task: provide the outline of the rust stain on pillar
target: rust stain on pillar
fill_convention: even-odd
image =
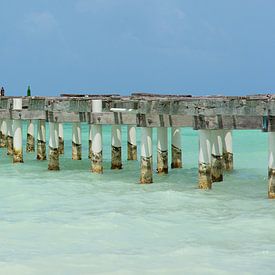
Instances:
[[[39,140],[37,140],[37,160],[46,160],[46,142]]]
[[[158,150],[157,155],[157,173],[160,174],[168,174],[168,151],[162,151]]]
[[[233,154],[229,152],[224,152],[223,154],[224,170],[229,171],[233,170]]]
[[[268,198],[273,199],[275,199],[275,169],[269,168],[268,173]]]
[[[112,154],[111,169],[122,169],[121,154],[121,147],[112,146]]]
[[[128,154],[127,156],[127,160],[137,160],[137,146],[132,144],[129,141],[127,144],[127,150]]]
[[[178,168],[182,168],[182,150],[173,145],[172,146],[172,159],[171,168],[173,169]]]
[[[55,148],[49,147],[49,159],[48,170],[51,170],[55,171],[60,170],[59,165],[59,153],[58,148]]]
[[[143,184],[149,184],[153,183],[152,168],[152,156],[150,157],[141,157],[141,168],[140,183]]]
[[[223,169],[224,163],[223,165],[223,160],[222,156],[216,156],[212,154],[212,167],[211,172],[212,182],[219,182],[223,181]]]
[[[211,167],[209,164],[201,163],[199,163],[199,189],[211,189],[212,187]]]
[[[28,133],[27,132],[27,137],[26,152],[30,153],[28,152],[34,152],[35,150],[35,140],[34,136]]]
[[[25,162],[23,160],[23,155],[22,150],[19,150],[13,149],[13,163],[21,163]]]
[[[72,142],[72,159],[75,160],[80,160],[82,159],[81,152],[81,144],[77,144],[74,142]]]
[[[11,155],[9,156],[13,155],[13,137],[11,136],[7,136],[7,142],[6,140],[7,146],[7,155]]]
[[[60,155],[64,154],[64,139],[63,138],[59,136],[58,139],[59,145],[58,146],[58,150]]]
[[[94,173],[102,174],[103,173],[102,158],[102,151],[98,153],[92,153],[91,160],[91,171]]]

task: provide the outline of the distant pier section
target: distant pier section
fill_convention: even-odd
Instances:
[[[110,169],[123,169],[121,126],[127,126],[127,147],[127,161],[140,160],[140,183],[153,183],[153,150],[152,129],[157,128],[157,158],[156,177],[169,173],[170,169],[184,169],[182,161],[183,150],[181,140],[181,130],[185,127],[191,127],[198,132],[199,139],[198,172],[198,188],[203,189],[211,189],[214,182],[223,181],[223,173],[233,170],[232,132],[236,129],[240,130],[257,129],[268,132],[269,145],[268,182],[268,198],[275,198],[275,95],[265,94],[242,96],[200,96],[163,94],[133,93],[129,96],[121,96],[117,94],[62,94],[58,97],[51,97],[31,96],[29,92],[27,97],[7,96],[1,90],[0,103],[0,147],[7,148],[7,155],[13,155],[13,163],[24,163],[24,153],[36,152],[39,161],[48,159],[48,170],[59,170],[59,155],[64,153],[63,123],[72,123],[72,160],[77,161],[82,159],[81,129],[85,123],[89,129],[89,135],[86,139],[90,150],[83,156],[91,159],[91,172],[103,174],[103,152],[102,125],[112,125],[111,154],[111,164]],[[27,120],[27,142],[25,151],[22,147],[22,120]],[[137,139],[140,139],[140,156],[137,156]],[[136,133],[137,126],[141,128],[141,136],[137,138]],[[171,144],[168,144],[167,134],[171,134]],[[46,131],[49,131],[49,141],[46,140]],[[171,151],[171,161],[168,158],[169,147]],[[33,132],[37,124],[37,133]]]

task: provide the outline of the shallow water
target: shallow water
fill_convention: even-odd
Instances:
[[[39,162],[35,160],[35,154],[24,154],[25,164],[13,165],[5,150],[1,148],[0,173],[0,237],[0,274],[67,274],[217,274],[274,274],[275,242],[275,200],[267,200],[267,134],[259,131],[234,131],[234,172],[225,175],[224,183],[215,183],[211,191],[197,190],[197,160],[198,150],[197,133],[189,128],[185,128],[182,133],[184,169],[172,170],[168,176],[154,175],[154,185],[139,185],[139,162],[126,162],[126,128],[123,127],[124,145],[123,149],[124,169],[120,171],[110,171],[110,127],[104,128],[104,175],[94,175],[89,172],[90,164],[88,159],[87,126],[83,124],[83,161],[71,161],[71,125],[65,125],[65,153],[60,162],[61,172],[47,172],[47,162]]]

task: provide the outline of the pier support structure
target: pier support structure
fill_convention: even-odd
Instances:
[[[13,120],[9,119],[7,121],[7,142],[6,140],[7,144],[7,155],[11,156],[12,154],[13,156]]]
[[[94,173],[102,174],[103,173],[102,152],[102,126],[97,124],[93,125],[95,124],[91,125],[92,141],[92,145],[91,166],[91,171]],[[102,111],[102,100],[93,100],[92,103],[92,112],[97,113],[103,112]]]
[[[22,135],[22,123],[21,119],[17,119],[13,120],[13,163],[23,163],[23,154]],[[22,98],[14,98],[13,101],[13,109],[16,110],[22,110]]]
[[[88,136],[89,134],[88,150],[88,158],[91,159],[92,153],[92,127],[90,123],[89,125],[89,131]]]
[[[35,132],[34,127],[34,122],[33,120],[29,120],[28,122],[27,131],[27,137],[26,148],[26,152],[34,152],[35,150],[35,143],[34,130]]]
[[[268,198],[273,199],[275,199],[275,132],[268,132],[268,155],[269,160],[268,169]]]
[[[211,166],[211,150],[212,146],[211,135],[211,131],[209,130],[199,130],[199,188],[202,189],[211,189],[212,187]]]
[[[81,140],[81,124],[78,122],[74,122],[72,125],[72,159],[75,160],[81,160],[82,156],[81,151],[82,151]]]
[[[37,160],[46,160],[46,127],[45,120],[38,120],[37,127]]]
[[[8,120],[5,119],[1,120],[1,130],[0,128],[1,132],[0,147],[1,148],[5,148],[7,145],[7,121]]]
[[[172,158],[171,167],[172,169],[177,168],[182,168],[182,158],[181,139],[181,128],[176,127],[172,127],[171,130],[171,134],[172,146],[171,150],[172,154]]]
[[[165,127],[158,127],[157,130],[157,173],[160,174],[168,174],[168,145],[167,132],[167,128]]]
[[[223,130],[223,140],[222,138],[223,144],[223,155],[224,169],[225,171],[229,171],[233,170],[233,155],[232,138],[232,130]]]
[[[152,152],[152,128],[146,127],[141,127],[141,159],[140,170],[141,168],[140,175],[140,183],[145,184],[149,184],[153,182],[153,173]]]
[[[57,122],[49,122],[49,130],[50,134],[49,141],[49,157],[48,170],[60,170],[59,163],[59,148],[58,150],[59,144],[59,133],[58,135],[59,130],[59,126]]]
[[[133,125],[128,125],[127,128],[127,160],[137,160],[137,150],[136,133],[136,127]]]
[[[65,154],[64,153],[64,135],[63,124],[61,123],[59,123],[59,138],[58,136],[59,143],[58,148],[60,156],[61,155]]]
[[[212,159],[211,170],[212,182],[219,182],[223,181],[223,165],[224,167],[223,160],[223,146],[222,142],[223,136],[223,131],[221,130],[211,130],[212,148]]]
[[[121,142],[121,126],[119,125],[113,125],[112,128],[111,151],[111,169],[122,169],[122,161]]]

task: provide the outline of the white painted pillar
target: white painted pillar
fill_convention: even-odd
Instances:
[[[224,169],[227,171],[229,171],[233,170],[233,152],[232,139],[232,130],[224,130],[223,133],[223,153]]]
[[[74,122],[76,123],[72,123],[72,159],[75,160],[81,160],[82,156],[81,151],[82,150],[81,145],[81,124],[78,122]]]
[[[59,149],[58,151],[59,143],[59,133],[58,135],[59,129],[59,123],[55,122],[49,122],[49,130],[50,134],[49,139],[49,157],[48,170],[59,170]]]
[[[165,127],[158,127],[157,130],[157,172],[160,174],[168,174],[168,145],[167,128]]]
[[[22,121],[19,119],[13,121],[13,163],[23,163],[23,154],[22,135]],[[13,109],[16,110],[22,110],[22,98],[14,98],[13,101]]]
[[[122,169],[122,162],[121,157],[122,159],[121,146],[121,126],[119,125],[112,125],[112,136],[111,145],[112,149],[111,156],[111,169]]]
[[[7,124],[7,155],[13,155],[13,120],[9,119],[6,120]]]
[[[92,146],[91,167],[91,171],[99,174],[103,173],[102,156],[102,125],[94,124],[92,126],[91,124],[92,140]],[[103,112],[102,111],[102,100],[93,100],[92,103],[92,112],[97,113]]]
[[[145,127],[141,127],[141,168],[140,183],[144,184],[148,184],[153,182],[153,173],[152,152],[152,128]]]
[[[90,123],[89,126],[89,134],[88,132],[89,138],[89,142],[88,147],[89,147],[88,151],[89,149],[88,154],[88,158],[91,159],[92,153],[92,127]]]
[[[137,160],[137,150],[136,133],[136,127],[133,125],[128,125],[127,128],[127,159],[130,160]]]
[[[223,156],[222,158],[223,152],[223,146],[222,142],[223,136],[223,131],[221,130],[211,130],[212,140],[212,166],[211,168],[212,182],[219,182],[223,181],[223,165],[224,167],[223,160]]]
[[[46,125],[45,120],[38,120],[37,129],[37,160],[46,160]]]
[[[64,134],[63,123],[59,123],[59,146],[58,148],[60,156],[62,154],[64,154]]]
[[[269,162],[268,167],[268,197],[271,199],[275,199],[275,132],[268,132],[268,158]]]
[[[28,122],[27,131],[27,139],[26,148],[26,152],[34,152],[35,150],[35,143],[34,130],[35,126],[34,128],[34,122],[33,120],[29,120]]]
[[[6,120],[4,119],[2,120],[1,121],[0,130],[1,134],[0,135],[0,148],[2,148],[6,147],[7,143],[7,127]]]
[[[173,127],[172,126],[171,131],[172,148],[171,149],[172,153],[172,157],[171,168],[182,168],[182,158],[181,139],[181,128],[176,127]]]
[[[211,170],[211,150],[212,146],[211,135],[211,131],[209,130],[200,130],[198,131],[199,135],[199,188],[202,189],[211,189],[212,185]]]

